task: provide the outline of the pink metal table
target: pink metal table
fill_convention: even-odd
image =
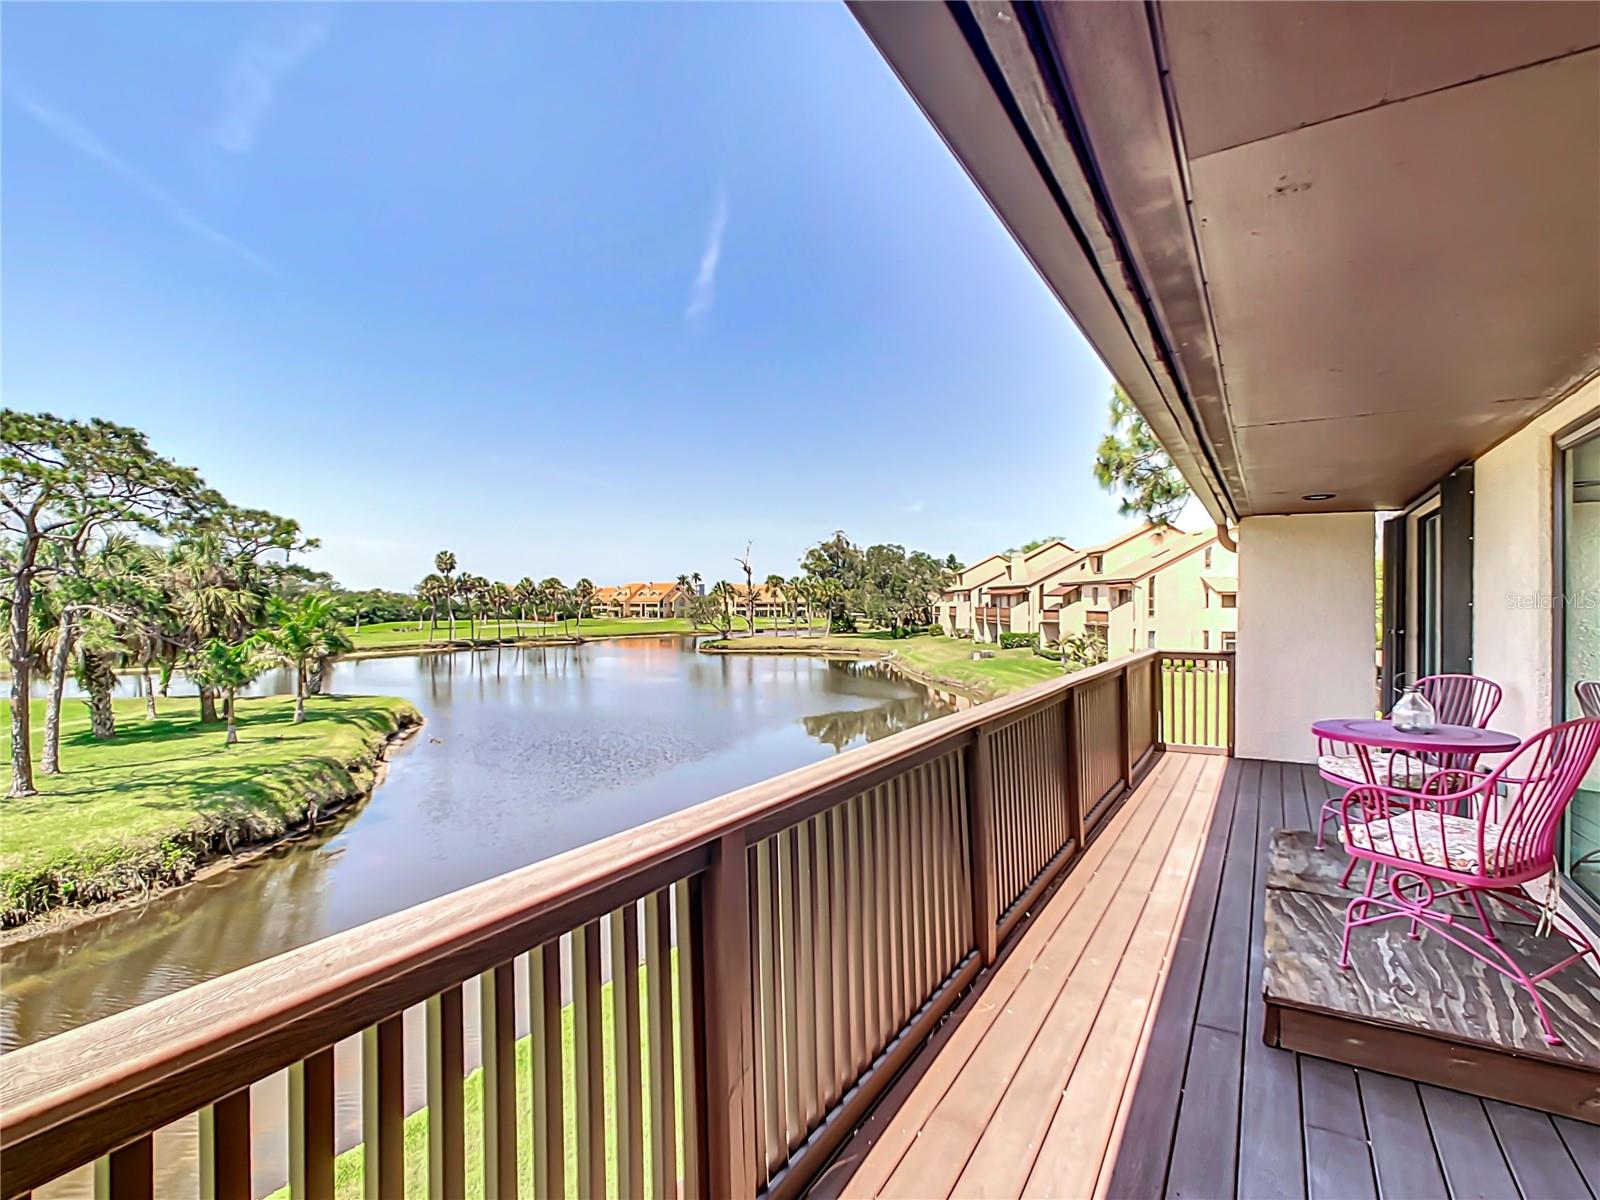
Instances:
[[[1370,749],[1383,749],[1407,755],[1435,768],[1452,765],[1452,761],[1470,762],[1482,755],[1511,752],[1521,744],[1521,739],[1509,733],[1460,725],[1438,725],[1428,732],[1404,732],[1397,730],[1388,719],[1323,719],[1313,723],[1312,732],[1320,738],[1352,745],[1357,749],[1368,783],[1380,782],[1371,762]]]

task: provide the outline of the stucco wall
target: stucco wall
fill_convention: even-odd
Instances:
[[[1495,727],[1526,735],[1550,724],[1554,713],[1553,680],[1555,615],[1550,605],[1561,587],[1554,574],[1554,434],[1600,408],[1600,381],[1596,379],[1476,461],[1474,475],[1474,595],[1473,648],[1474,672],[1499,682],[1505,694],[1492,722]]]
[[[1236,753],[1241,757],[1313,762],[1316,744],[1308,727],[1319,717],[1372,715],[1375,705],[1375,526],[1371,513],[1252,517],[1241,521],[1236,535],[1239,548]]]

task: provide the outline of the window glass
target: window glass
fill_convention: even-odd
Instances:
[[[1417,633],[1415,675],[1419,678],[1439,673],[1441,661],[1441,612],[1440,597],[1441,521],[1440,512],[1436,510],[1417,521]]]

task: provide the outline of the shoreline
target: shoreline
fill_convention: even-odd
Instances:
[[[953,693],[975,704],[994,699],[1003,693],[989,689],[981,689],[967,682],[936,675],[913,667],[893,649],[879,649],[872,647],[852,647],[804,645],[795,648],[766,644],[744,647],[723,642],[717,642],[701,646],[698,652],[709,654],[786,656],[804,656],[836,661],[873,661],[882,663],[906,679],[924,686]]]
[[[536,635],[525,637],[494,639],[456,639],[452,641],[418,642],[360,648],[332,657],[333,662],[383,657],[396,657],[486,649],[581,645],[589,642],[635,638],[682,637],[686,638],[714,636],[715,631],[701,630],[682,631],[627,631],[597,634]]]
[[[369,798],[386,777],[391,752],[424,729],[425,717],[412,706],[396,712],[396,726],[368,744],[358,756],[346,764],[354,784],[335,795],[326,790],[317,795],[305,794],[301,809],[282,831],[258,840],[235,841],[235,829],[216,829],[205,832],[205,846],[196,856],[192,870],[175,883],[136,874],[115,895],[87,904],[55,903],[0,930],[0,949],[8,950],[39,937],[56,934],[111,913],[136,908],[175,891],[259,859],[283,845],[315,832],[324,823]]]

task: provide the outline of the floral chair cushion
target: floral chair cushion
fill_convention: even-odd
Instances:
[[[1365,849],[1458,872],[1475,873],[1483,869],[1479,861],[1479,819],[1424,812],[1418,812],[1414,822],[1410,812],[1350,827],[1340,831],[1341,840]],[[1483,825],[1483,846],[1487,858],[1493,863],[1502,831],[1500,824],[1487,820]]]
[[[1418,790],[1423,786],[1427,773],[1426,767],[1417,759],[1403,755],[1396,756],[1390,751],[1375,749],[1370,751],[1373,772],[1378,783],[1408,790]],[[1325,775],[1331,775],[1353,786],[1367,783],[1360,757],[1356,753],[1344,754],[1325,754],[1318,757],[1318,768]]]

